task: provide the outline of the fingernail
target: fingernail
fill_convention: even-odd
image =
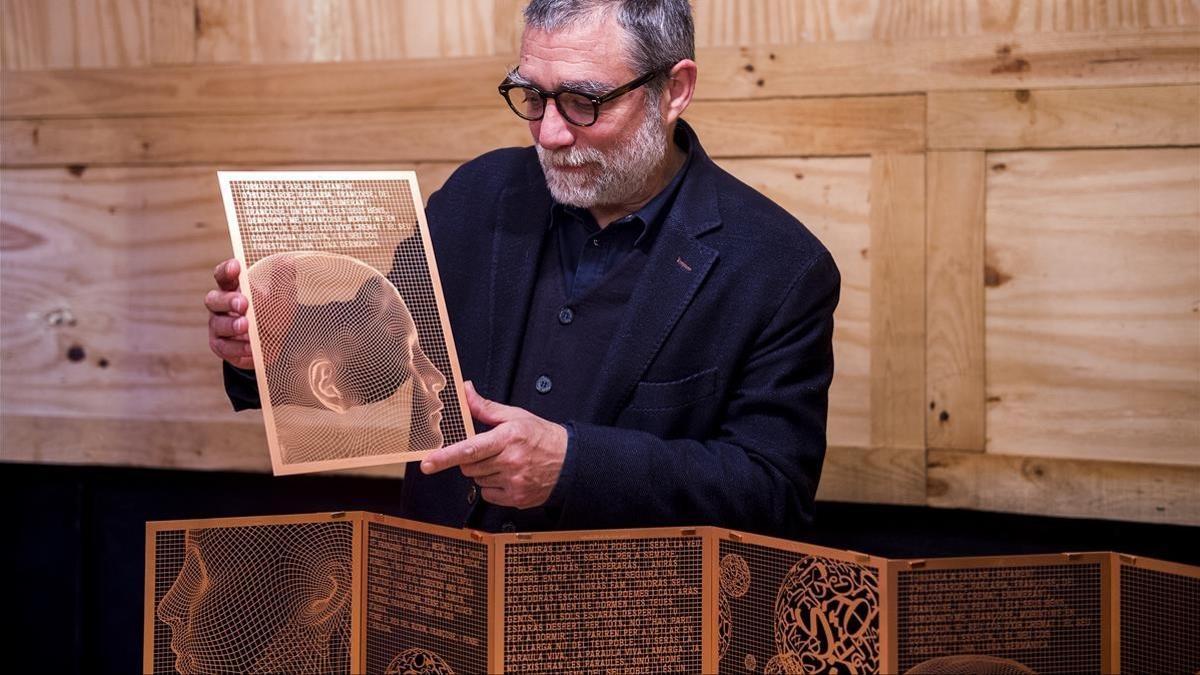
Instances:
[[[234,327],[235,331],[242,332],[246,331],[248,327],[248,323],[247,319],[243,318],[237,318],[234,323]]]
[[[246,301],[240,298],[235,298],[231,304],[236,312],[244,312],[246,308]]]

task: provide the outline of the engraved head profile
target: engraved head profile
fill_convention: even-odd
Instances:
[[[348,666],[351,598],[351,539],[347,529],[331,529],[331,523],[302,523],[286,525],[227,527],[187,530],[181,571],[156,608],[156,616],[171,628],[171,648],[176,656],[175,669],[182,673],[241,672],[326,672]]]
[[[397,288],[378,270],[350,256],[324,252],[288,252],[267,256],[250,267],[248,277],[262,352],[271,407],[284,463],[319,461],[399,452],[435,449],[442,446],[440,394],[447,381],[422,350],[412,315]]]

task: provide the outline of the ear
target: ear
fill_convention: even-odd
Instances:
[[[346,605],[350,595],[349,576],[343,566],[336,561],[328,560],[319,564],[313,572],[315,576],[313,587],[313,595],[308,600],[305,615],[307,624],[317,626],[324,626],[338,615]]]
[[[666,120],[668,124],[674,123],[687,108],[694,94],[696,85],[698,72],[697,65],[693,60],[687,59],[680,61],[671,69],[665,99],[667,107],[666,114]]]
[[[311,391],[315,398],[326,408],[340,414],[345,413],[349,405],[342,393],[336,385],[336,370],[331,361],[322,357],[311,361],[308,371],[308,380]]]

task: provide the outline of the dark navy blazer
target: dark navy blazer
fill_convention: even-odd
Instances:
[[[557,491],[564,499],[551,520],[558,529],[710,524],[786,536],[800,533],[810,521],[826,443],[827,394],[833,371],[832,316],[839,297],[840,275],[827,249],[791,215],[718,167],[708,158],[688,127],[680,125],[691,136],[695,155],[618,326],[589,402],[573,417],[575,441],[571,473]],[[545,241],[552,203],[534,148],[496,150],[463,165],[430,200],[426,211],[462,371],[484,397],[509,401],[542,245]],[[403,487],[404,514],[409,517],[458,527],[471,522],[471,483],[456,468],[426,477],[411,463]]]

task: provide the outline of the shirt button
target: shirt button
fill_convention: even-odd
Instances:
[[[572,309],[568,307],[562,307],[558,315],[558,321],[563,325],[569,325],[573,320],[574,315]]]
[[[510,521],[505,521],[502,525],[501,530],[506,533],[511,533],[516,531],[516,527],[514,523]]]
[[[594,247],[599,247],[600,245],[600,240],[597,238],[593,238],[591,241],[591,245]]]
[[[540,375],[535,382],[535,388],[538,393],[542,394],[546,394],[550,392],[553,386],[551,379],[545,375]]]
[[[468,504],[474,504],[478,497],[478,488],[474,485],[472,485],[469,490],[467,496],[467,500]]]

